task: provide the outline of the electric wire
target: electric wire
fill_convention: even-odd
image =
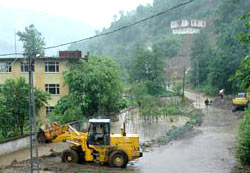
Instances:
[[[74,41],[61,44],[53,46],[43,48],[46,49],[50,49],[59,47],[64,46],[71,44],[73,44],[88,40],[99,37],[112,34],[119,31],[130,27],[144,22],[154,18],[160,16],[169,12],[176,9],[186,5],[194,1],[197,1],[195,0],[191,0],[187,1],[183,3],[181,3],[173,7],[168,9],[168,10],[157,13],[156,14],[145,18],[137,21],[128,25],[123,26],[114,30],[100,34],[93,36],[89,37]]]
[[[157,17],[163,15],[172,11],[195,1],[198,1],[196,0],[190,0],[185,2],[184,2],[170,8],[166,10],[155,14],[137,21],[133,23],[120,27],[111,31],[110,31],[96,35],[89,37],[74,41],[64,43],[52,46],[42,48],[44,49],[44,50],[56,48],[72,44],[74,44],[88,40],[89,40],[103,36],[109,35],[114,33],[139,24]],[[0,56],[18,55],[23,54],[21,53],[12,53],[8,54],[0,54]]]

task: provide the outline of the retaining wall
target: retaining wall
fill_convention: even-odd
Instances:
[[[17,151],[28,147],[29,145],[29,136],[22,136],[24,137],[15,138],[0,142],[0,155],[1,155]]]

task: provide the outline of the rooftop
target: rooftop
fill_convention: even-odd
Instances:
[[[57,57],[45,57],[47,56],[41,57],[37,57],[34,59],[78,59],[82,57],[81,51],[59,51],[59,56]],[[16,56],[13,56],[9,57],[0,57],[0,60],[4,60],[7,59],[5,60],[19,59],[23,59],[27,58],[26,56],[14,57]]]

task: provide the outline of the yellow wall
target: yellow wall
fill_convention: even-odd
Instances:
[[[44,91],[45,91],[45,84],[59,84],[60,86],[60,94],[58,95],[51,95],[51,98],[46,106],[55,106],[57,102],[60,98],[68,93],[68,86],[64,83],[63,76],[63,72],[68,70],[67,64],[67,59],[59,59],[58,57],[59,63],[59,72],[57,73],[46,73],[45,70],[45,59],[37,59],[35,62],[35,70],[33,80],[34,78],[34,86]],[[0,84],[4,83],[6,79],[15,79],[20,77],[24,77],[27,81],[28,83],[28,73],[21,72],[21,60],[16,60],[12,66],[12,72],[9,73],[5,72],[0,72]],[[40,118],[43,123],[47,122],[46,114],[46,110],[44,106],[39,112]]]

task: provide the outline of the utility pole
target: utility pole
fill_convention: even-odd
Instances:
[[[199,62],[197,59],[196,64],[196,86],[198,90],[199,88]],[[198,92],[198,96],[196,96],[196,108],[200,109],[200,92]]]
[[[30,172],[33,173],[34,162],[33,157],[33,142],[35,139],[35,143],[36,161],[36,168],[38,173],[39,173],[39,160],[38,149],[38,145],[36,125],[36,116],[35,103],[34,86],[33,79],[32,62],[32,55],[28,54],[28,60],[29,78],[29,127],[30,133],[29,131],[30,137]],[[33,136],[34,134],[35,138],[33,140]]]
[[[183,86],[182,99],[183,103],[185,100],[185,93],[184,95],[185,87],[185,72],[186,74],[185,69],[185,65],[184,65],[183,78]]]
[[[30,172],[33,173],[33,141],[32,143],[33,139],[33,130],[32,125],[33,123],[32,118],[33,120],[32,115],[32,82],[33,84],[32,80],[32,76],[31,61],[32,61],[31,59],[31,55],[28,55],[28,59],[29,75],[29,127],[30,133],[29,131],[30,139]]]

